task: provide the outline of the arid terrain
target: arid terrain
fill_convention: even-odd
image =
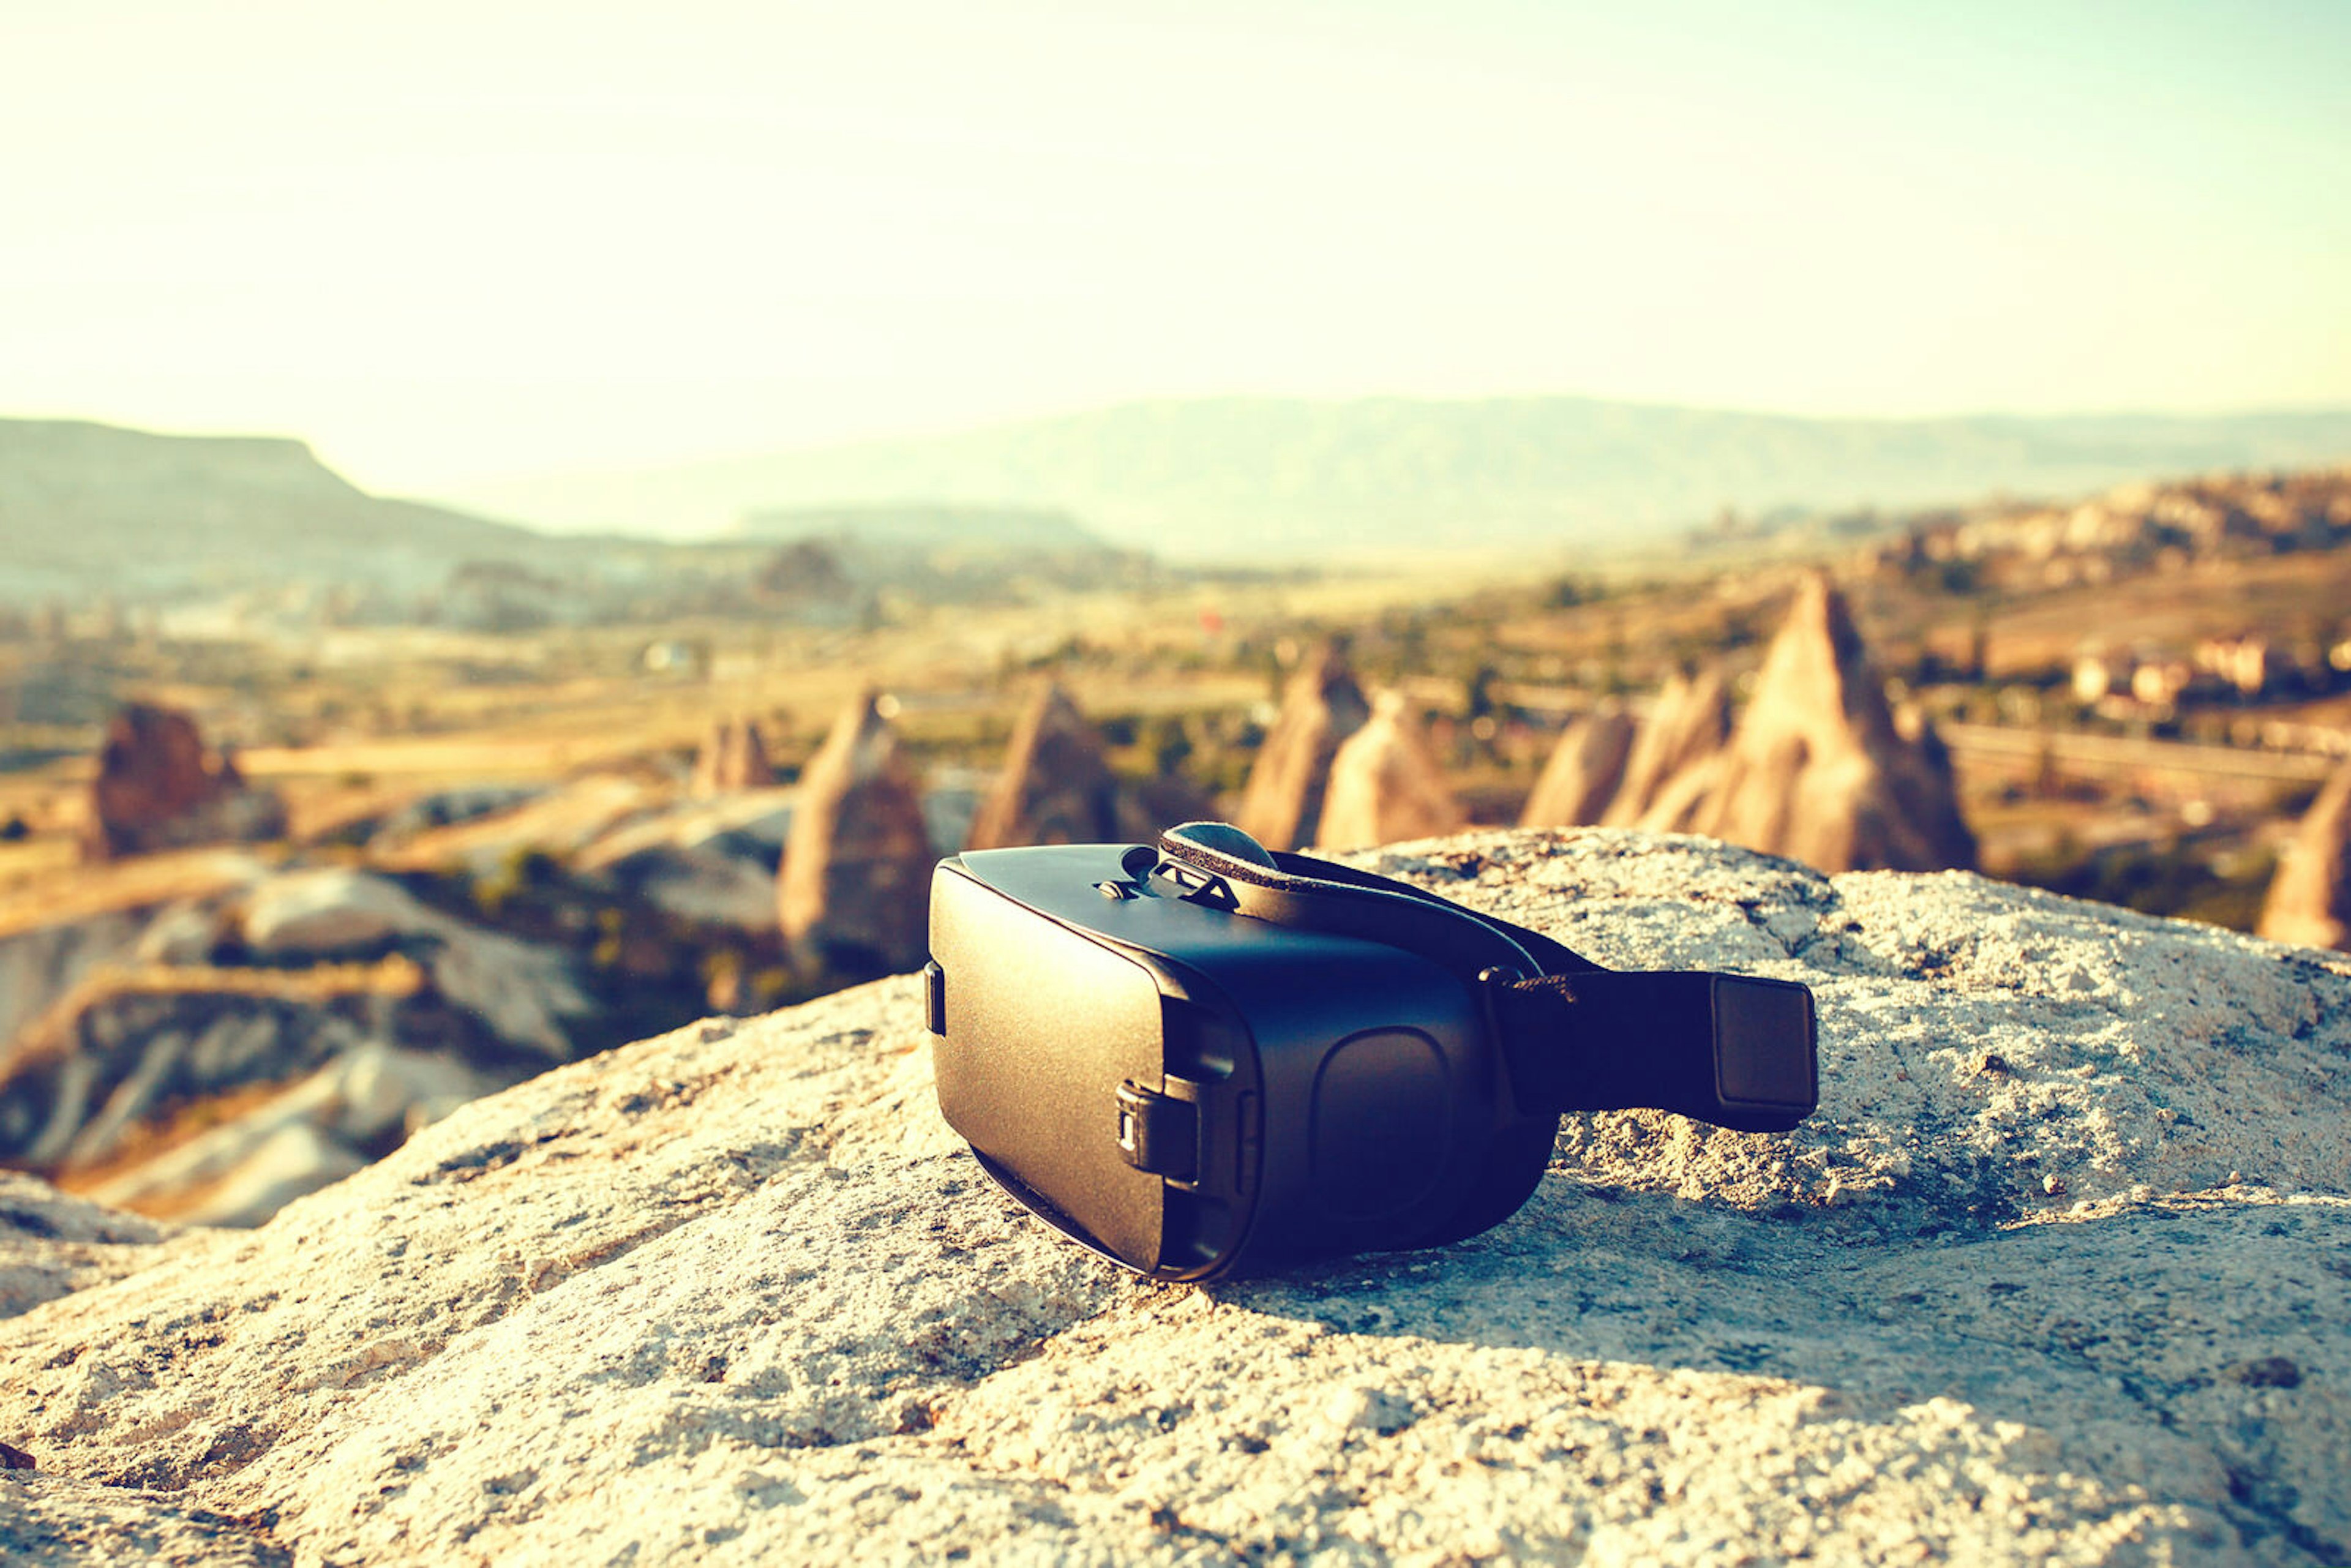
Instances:
[[[1707,833],[1837,870],[1949,866],[2250,931],[2300,821],[2351,751],[2351,473],[2329,471],[2137,486],[2069,503],[1844,520],[1756,535],[1727,524],[1667,549],[1562,567],[1209,572],[1128,564],[1101,581],[1039,577],[1003,555],[977,579],[919,566],[946,557],[787,540],[766,547],[769,584],[820,579],[830,590],[748,600],[728,591],[679,614],[684,579],[588,619],[361,612],[319,583],[28,606],[0,618],[0,1159],[154,1216],[251,1224],[482,1092],[712,1012],[751,1012],[903,968],[921,953],[919,890],[931,860],[969,844],[1139,836],[1180,817],[1222,814],[1279,845],[1353,847],[1488,825],[1604,823]],[[1050,532],[1066,524],[1005,514],[990,525]]]

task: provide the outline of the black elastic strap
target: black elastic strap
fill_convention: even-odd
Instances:
[[[1587,971],[1528,977],[1498,976],[1488,981],[1488,993],[1522,1112],[1551,1112],[1656,1108],[1742,1131],[1780,1132],[1792,1127],[1817,1105],[1816,1025],[1811,992],[1804,986],[1754,977],[1698,972]]]

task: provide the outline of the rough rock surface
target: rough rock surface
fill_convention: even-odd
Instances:
[[[1325,644],[1289,679],[1280,709],[1253,764],[1235,822],[1261,843],[1274,850],[1293,850],[1316,841],[1331,768],[1339,747],[1371,718],[1371,706],[1347,664],[1343,644],[1334,642]]]
[[[802,779],[800,803],[782,862],[776,896],[784,936],[798,960],[840,973],[866,977],[921,967],[926,955],[929,883],[934,862],[918,781],[893,727],[868,692],[843,711]]]
[[[137,1215],[122,1213],[57,1191],[22,1172],[0,1171],[0,1319],[10,1318],[38,1303],[134,1271],[156,1260],[159,1244],[172,1233],[172,1228]]]
[[[0,1437],[34,1454],[38,1471],[0,1474],[0,1553],[74,1564],[115,1561],[130,1531],[198,1563],[1384,1562],[2327,1563],[2351,1549],[2351,961],[1951,874],[1822,874],[1716,844],[1588,831],[1474,834],[1363,855],[1358,862],[1545,929],[1604,963],[1739,968],[1810,981],[1822,1004],[1823,1111],[1792,1135],[1750,1137],[1637,1112],[1570,1118],[1535,1200],[1503,1227],[1452,1249],[1334,1261],[1208,1290],[1145,1285],[1058,1239],[994,1188],[935,1114],[916,980],[894,978],[745,1024],[721,1019],[568,1067],[470,1106],[256,1232],[183,1234],[145,1271],[34,1307],[0,1341]]]
[[[1058,684],[1040,688],[1015,725],[1002,771],[974,818],[967,848],[983,849],[1022,845],[1144,841],[1167,825],[1212,815],[1209,803],[1178,779],[1123,780],[1112,771],[1096,732]]]
[[[2346,763],[2323,789],[2301,824],[2280,865],[2267,895],[2258,928],[2263,936],[2320,947],[2351,950],[2351,763]]]
[[[1433,755],[1421,727],[1398,693],[1383,692],[1374,703],[1372,718],[1340,747],[1332,764],[1316,841],[1324,850],[1342,850],[1446,833],[1462,826],[1468,818]]]
[[[710,797],[736,791],[766,789],[777,782],[763,731],[754,719],[737,716],[717,720],[697,753],[690,787],[697,797]]]
[[[1609,826],[1634,826],[1655,807],[1666,785],[1721,751],[1730,734],[1731,717],[1729,690],[1719,668],[1708,666],[1694,676],[1674,674],[1658,695],[1636,736],[1618,790],[1602,820]]]
[[[1725,751],[1698,764],[1665,788],[1641,821],[1645,827],[1685,829],[1832,870],[1882,868],[1921,871],[1974,864],[1976,842],[1959,813],[1949,758],[1938,741],[1906,739],[1897,728],[1878,674],[1841,594],[1820,574],[1807,576],[1763,664],[1759,684]]]
[[[395,943],[414,945],[439,994],[509,1045],[561,1061],[574,1053],[565,1027],[592,1010],[559,952],[466,924],[426,906],[388,878],[345,868],[329,867],[290,871],[256,885],[245,900],[243,930],[253,949],[271,958],[322,958],[374,951]]]
[[[1571,723],[1563,731],[1522,810],[1521,825],[1529,827],[1562,827],[1597,823],[1621,789],[1637,728],[1630,716],[1613,706]]]
[[[597,882],[622,902],[643,902],[685,925],[725,927],[757,936],[777,933],[775,874],[799,793],[797,788],[747,789],[681,801],[632,819],[579,850],[569,862],[574,872]]]
[[[194,720],[183,712],[146,703],[131,703],[121,707],[110,721],[92,782],[83,848],[86,859],[100,861],[208,843],[258,841],[283,836],[287,822],[283,802],[274,794],[248,787],[228,757],[206,751]]]

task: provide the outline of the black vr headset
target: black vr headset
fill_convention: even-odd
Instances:
[[[1706,972],[1609,972],[1544,936],[1395,881],[1297,854],[1271,853],[1230,825],[1196,822],[1167,831],[1155,846],[1073,845],[972,852],[940,862],[931,889],[928,1012],[941,1111],[998,1183],[1067,1236],[1145,1275],[1198,1281],[1277,1268],[1311,1255],[1432,1246],[1477,1235],[1520,1208],[1544,1173],[1562,1112],[1653,1107],[1745,1132],[1785,1132],[1818,1103],[1812,993],[1799,984]]]

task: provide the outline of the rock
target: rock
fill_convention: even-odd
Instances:
[[[565,861],[622,827],[657,812],[670,803],[669,792],[628,777],[596,773],[507,808],[473,816],[446,826],[421,830],[384,848],[378,859],[392,870],[460,870],[478,877],[500,872],[519,856],[537,853]]]
[[[220,935],[222,904],[267,874],[267,868],[249,853],[202,849],[83,868],[67,881],[39,880],[12,893],[0,893],[0,1043],[5,1043],[101,968],[123,964],[201,962],[195,949]]]
[[[784,938],[797,959],[833,974],[862,978],[921,967],[927,956],[927,910],[933,854],[918,782],[892,726],[869,691],[849,704],[803,776],[801,804],[781,864],[776,896]]]
[[[1717,844],[1593,831],[1481,833],[1355,856],[1356,862],[1544,929],[1605,963],[1718,966],[1810,981],[1822,1004],[1823,1111],[1791,1135],[1751,1137],[1639,1112],[1571,1117],[1536,1198],[1503,1227],[1450,1249],[1342,1260],[1207,1290],[1143,1283],[1061,1239],[992,1186],[935,1112],[917,979],[897,977],[748,1023],[713,1022],[564,1067],[467,1107],[256,1232],[178,1235],[151,1269],[34,1307],[0,1341],[0,1406],[41,1468],[0,1530],[88,1531],[72,1563],[108,1562],[120,1527],[216,1531],[218,1561],[406,1563],[1787,1561],[2298,1563],[2343,1560],[2351,1533],[2351,1329],[2340,1309],[2351,1209],[2351,961],[1953,874],[1820,873]]]
[[[105,1166],[193,1106],[287,1082],[389,1027],[385,1012],[422,983],[415,965],[395,962],[313,972],[222,969],[110,970],[96,974],[0,1051],[0,1159],[37,1169],[73,1171]]]
[[[449,788],[399,800],[352,828],[362,831],[353,841],[363,841],[377,849],[392,850],[429,831],[460,824],[517,809],[549,793],[538,785],[472,785]]]
[[[1705,759],[1720,754],[1732,728],[1729,691],[1719,669],[1708,666],[1692,678],[1677,672],[1667,683],[1639,727],[1617,791],[1602,819],[1611,826],[1634,826],[1651,811],[1670,781],[1687,775]]]
[[[1323,849],[1348,849],[1447,832],[1461,826],[1467,818],[1431,752],[1419,725],[1397,693],[1381,693],[1370,720],[1345,741],[1333,759],[1316,842]]]
[[[1530,827],[1575,826],[1597,822],[1619,791],[1632,748],[1636,727],[1629,716],[1613,706],[1571,723],[1562,734],[1523,810],[1520,824]]]
[[[267,958],[339,956],[380,947],[402,936],[441,936],[445,929],[444,918],[425,908],[400,885],[381,877],[345,868],[302,870],[273,877],[256,887],[246,901],[243,925],[246,941],[255,953]]]
[[[0,1170],[0,1319],[10,1318],[40,1302],[133,1272],[157,1260],[160,1246],[175,1228],[137,1215],[126,1214],[55,1190],[41,1181],[17,1172]]]
[[[1112,773],[1098,736],[1058,685],[1040,689],[1016,723],[1001,773],[974,819],[967,848],[981,849],[1019,845],[1142,841],[1153,837],[1163,827],[1212,814],[1208,801],[1178,779],[1130,783]]]
[[[739,716],[718,720],[697,754],[690,788],[695,796],[705,798],[738,791],[768,789],[777,782],[762,731],[757,721]]]
[[[2351,763],[2345,764],[2321,790],[2283,856],[2268,892],[2259,925],[2260,935],[2273,939],[2324,948],[2351,949]]]
[[[243,924],[247,944],[263,957],[319,959],[376,952],[397,944],[424,963],[438,994],[508,1045],[561,1061],[574,1053],[566,1026],[594,1012],[560,952],[475,926],[432,909],[387,877],[344,868],[327,867],[292,871],[262,882],[246,897]]]
[[[78,1568],[81,1564],[136,1563],[158,1568],[286,1568],[291,1560],[255,1522],[174,1506],[166,1498],[128,1490],[95,1487],[68,1479],[26,1473],[0,1476],[0,1557],[15,1568]]]
[[[91,787],[83,848],[86,860],[101,861],[205,844],[261,841],[283,837],[287,824],[284,805],[277,796],[248,787],[226,755],[207,752],[193,719],[183,711],[134,702],[119,709],[109,724]]]
[[[1684,828],[1833,871],[1876,868],[1921,871],[1973,864],[1976,842],[1959,813],[1949,758],[1938,741],[1907,741],[1898,731],[1878,675],[1840,593],[1820,574],[1804,579],[1786,622],[1768,653],[1756,691],[1720,758],[1703,759],[1666,788],[1643,818],[1643,826]]]
[[[769,788],[684,801],[635,818],[580,849],[570,861],[573,871],[610,884],[616,899],[644,902],[684,925],[724,927],[750,936],[772,938],[778,934],[774,888],[776,871],[799,794],[798,789]]]
[[[89,1186],[88,1191],[101,1202],[193,1224],[247,1227],[262,1224],[288,1202],[359,1170],[377,1153],[516,1078],[516,1073],[492,1077],[446,1057],[399,1050],[373,1040],[353,1048],[304,1081],[249,1111]]]
[[[1251,769],[1235,823],[1272,850],[1293,850],[1316,842],[1331,770],[1338,748],[1371,718],[1371,706],[1346,664],[1344,644],[1334,640],[1322,648],[1290,677],[1278,714]]]

